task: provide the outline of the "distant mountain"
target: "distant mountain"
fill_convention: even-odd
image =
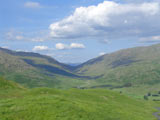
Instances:
[[[75,67],[83,63],[65,63],[65,64],[70,66]]]
[[[71,72],[72,68],[73,67],[59,62],[52,58],[48,56],[30,52],[18,52],[2,48],[0,48],[0,75],[5,77],[10,80],[14,80],[14,81],[23,85],[27,87],[44,87],[42,86],[51,87],[57,87],[64,88],[77,86],[83,83],[79,78],[83,79],[83,76],[80,76],[75,74]]]
[[[128,92],[129,88],[131,89],[136,88],[137,91],[135,91],[136,93],[139,89],[139,93],[144,92],[144,88],[147,91],[159,90],[160,84],[160,44],[144,47],[137,47],[128,49],[124,49],[110,54],[106,54],[104,55],[88,61],[78,66],[77,67],[75,71],[79,74],[89,76],[101,76],[100,78],[96,79],[94,85],[90,86],[94,88],[99,87],[104,87],[115,88],[119,89],[122,88]]]
[[[83,89],[88,88],[106,88],[118,90],[123,91],[130,93],[146,94],[148,92],[156,91],[160,91],[160,44],[150,46],[130,48],[121,50],[113,53],[108,54],[95,58],[77,66],[72,66],[65,64],[61,63],[50,57],[36,53],[28,52],[18,52],[2,48],[0,48],[0,76],[5,76],[6,79],[12,80],[25,86],[26,87],[42,87],[65,88],[79,88]]]

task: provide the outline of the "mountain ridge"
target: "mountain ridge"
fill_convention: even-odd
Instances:
[[[92,59],[77,66],[71,67],[65,64],[61,63],[50,57],[38,54],[34,53],[29,53],[32,56],[29,56],[28,53],[19,52],[15,57],[16,52],[9,54],[1,51],[0,48],[0,74],[7,75],[7,78],[26,86],[33,87],[42,87],[67,88],[81,88],[85,89],[90,88],[100,88],[98,87],[113,89],[128,91],[131,89],[133,90],[130,92],[136,92],[136,89],[144,88],[141,94],[151,91],[159,91],[158,87],[160,86],[160,44],[155,45],[147,46],[124,49],[108,54]],[[6,73],[10,73],[9,75]],[[49,57],[49,62],[48,60]]]
[[[51,87],[65,86],[66,82],[69,81],[71,82],[71,85],[68,84],[68,86],[73,87],[78,85],[72,85],[72,83],[75,84],[81,83],[83,82],[79,79],[85,79],[88,77],[86,76],[80,76],[76,74],[71,71],[72,67],[68,65],[61,63],[57,61],[51,57],[45,55],[37,54],[39,53],[27,52],[18,52],[2,48],[0,48],[0,75],[4,76],[8,79],[12,80],[21,84],[27,87],[44,87],[42,86]],[[66,81],[64,80],[65,78],[66,80]],[[77,79],[79,80],[74,80]]]
[[[95,83],[89,86],[91,87],[88,88],[102,87],[106,86],[106,88],[116,89],[119,90],[124,90],[122,91],[138,94],[145,94],[148,92],[152,92],[152,91],[156,92],[159,91],[160,83],[160,44],[155,44],[155,45],[140,47],[131,48],[125,49],[115,52],[98,57],[88,61],[79,66],[75,71],[78,74],[89,76],[99,76],[101,75],[102,77],[95,79]],[[127,85],[129,87],[124,87]],[[139,91],[141,92],[136,92]]]

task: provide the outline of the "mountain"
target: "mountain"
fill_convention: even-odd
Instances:
[[[83,63],[65,63],[68,65],[74,67],[72,69],[77,66]]]
[[[59,62],[52,58],[48,56],[30,52],[18,52],[2,48],[0,48],[0,74],[1,76],[5,76],[6,79],[12,80],[23,85],[23,86],[30,87],[45,87],[63,88],[67,88],[74,87],[85,83],[80,79],[84,79],[86,77],[77,75],[76,74],[71,72],[72,66],[67,65]]]
[[[112,89],[114,88],[123,90],[127,92],[132,92],[144,94],[151,91],[160,91],[159,86],[160,88],[160,44],[155,45],[143,47],[137,47],[133,48],[125,49],[98,57],[88,61],[78,66],[74,71],[78,74],[89,76],[102,76],[94,80],[95,82],[96,83],[90,85],[91,88],[102,87],[107,87]]]
[[[160,91],[160,43],[155,45],[142,47],[137,47],[133,48],[125,49],[95,58],[77,66],[70,66],[66,64],[61,63],[50,57],[36,53],[28,52],[19,52],[13,51],[6,49],[0,48],[0,76],[4,76],[7,80],[12,80],[26,87],[31,87],[29,88],[38,87],[65,88],[79,88],[83,89],[92,88],[106,88],[121,91],[130,95],[140,95],[141,97],[149,92],[156,93]]]

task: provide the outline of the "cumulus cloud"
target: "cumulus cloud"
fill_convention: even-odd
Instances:
[[[55,46],[57,50],[71,49],[82,49],[86,47],[82,44],[80,43],[72,43],[69,45],[61,43],[57,43]]]
[[[148,34],[159,33],[160,29],[160,21],[159,23],[160,17],[160,6],[158,2],[154,2],[132,3],[118,3],[111,1],[103,1],[105,2],[101,3],[96,6],[80,7],[75,9],[75,11],[69,16],[61,20],[51,24],[49,28],[50,28],[50,34],[53,38],[57,38],[61,39],[62,38],[69,39],[74,38],[95,37],[99,38],[100,37],[104,37],[107,39],[114,39],[128,37],[142,37]]]
[[[65,44],[62,43],[58,43],[55,45],[56,49],[60,50],[69,49],[69,46]]]
[[[28,1],[30,2],[26,2],[24,5],[25,7],[30,8],[41,8],[41,7],[40,3],[36,2],[34,2]]]
[[[31,50],[36,51],[44,51],[49,50],[48,46],[33,46],[35,47]]]

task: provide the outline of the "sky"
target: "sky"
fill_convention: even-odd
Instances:
[[[93,58],[122,49],[140,46],[155,44],[160,42],[160,0],[92,0],[2,0],[0,6],[0,47],[7,48],[12,50],[30,52],[36,52],[42,54],[48,55],[52,57],[61,62],[68,63],[81,63]]]

